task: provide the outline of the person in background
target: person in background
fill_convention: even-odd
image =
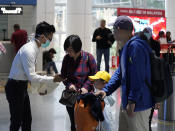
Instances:
[[[21,126],[22,131],[31,131],[32,116],[31,113],[30,101],[29,96],[27,91],[28,83],[29,82],[38,82],[47,83],[60,82],[65,80],[58,75],[53,76],[55,77],[49,76],[43,76],[37,75],[36,71],[35,73],[36,60],[39,53],[39,48],[40,48],[42,44],[47,44],[48,42],[49,44],[52,39],[55,27],[45,22],[41,22],[36,26],[35,39],[26,44],[22,47],[20,49],[16,55],[13,61],[12,65],[8,79],[5,90],[7,100],[8,100],[10,112],[10,131],[19,131],[19,130]]]
[[[146,27],[143,31],[144,34],[146,35],[149,42],[149,44],[153,50],[154,50],[157,57],[160,57],[160,53],[161,47],[160,46],[160,42],[153,39],[152,34],[152,29],[150,27]]]
[[[24,30],[20,29],[20,28],[19,24],[15,24],[14,27],[14,32],[11,37],[11,43],[14,45],[15,49],[16,54],[20,48],[25,44],[27,43],[27,32]]]
[[[156,104],[153,101],[149,88],[145,82],[145,78],[150,84],[151,80],[151,73],[150,54],[152,51],[147,42],[147,41],[143,40],[138,36],[136,36],[132,37],[133,25],[133,24],[130,18],[126,16],[119,16],[115,22],[114,25],[114,36],[116,40],[116,41],[120,41],[122,42],[124,46],[121,51],[120,54],[120,63],[119,67],[115,72],[109,81],[102,90],[102,91],[97,92],[96,95],[102,95],[104,99],[106,95],[108,96],[121,86],[122,86],[122,109],[120,110],[119,119],[119,131],[149,131],[149,117],[151,112],[151,108]]]
[[[65,78],[67,79],[63,82],[67,89],[75,91],[81,91],[82,94],[89,93],[87,92],[91,92],[94,90],[93,86],[91,82],[88,78],[88,76],[93,75],[97,72],[97,69],[96,62],[93,56],[89,53],[82,50],[82,42],[79,36],[75,35],[71,35],[67,37],[64,43],[64,49],[66,52],[67,53],[64,58],[62,64],[61,73],[61,77]],[[74,107],[67,107],[66,105],[67,112],[68,112],[71,124],[71,131],[76,131],[74,117]]]
[[[175,40],[172,40],[171,36],[171,32],[169,31],[166,32],[166,37],[167,43],[174,43],[175,41]]]
[[[105,69],[108,73],[109,72],[109,68],[110,52],[110,48],[114,41],[114,39],[111,31],[109,31],[111,30],[105,27],[106,26],[106,22],[105,20],[101,20],[100,25],[100,27],[96,29],[93,35],[92,41],[95,42],[96,42],[96,49],[97,61],[97,65],[98,71],[100,71],[101,61],[102,55],[104,54],[105,65]]]
[[[157,37],[154,39],[156,40],[161,44],[166,44],[167,42],[166,38],[165,33],[164,31],[159,31],[159,33]]]
[[[112,106],[114,105],[115,101],[112,97],[113,96],[107,96],[108,97],[105,97],[104,101],[105,103],[105,107],[103,112],[105,120],[104,118],[104,121],[101,123],[100,123],[97,130],[100,129],[100,131],[115,131],[116,129],[114,128],[115,124],[113,115],[111,109]],[[93,76],[89,76],[89,78],[93,83],[96,90],[97,91],[98,91],[102,90],[109,81],[111,77],[109,73],[105,71],[99,71]]]
[[[58,71],[54,61],[53,62],[54,54],[56,54],[56,50],[54,48],[50,48],[52,49],[49,49],[49,51],[45,51],[43,54],[43,66],[45,71],[46,69],[47,73],[47,74],[51,74],[51,68],[52,68],[56,75],[57,73],[58,75]]]

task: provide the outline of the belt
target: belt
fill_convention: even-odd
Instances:
[[[10,82],[23,83],[28,83],[28,80],[16,80],[9,78],[8,81]]]

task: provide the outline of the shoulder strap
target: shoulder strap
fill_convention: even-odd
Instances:
[[[91,68],[89,61],[89,54],[87,54],[87,66],[89,67],[90,73],[90,75],[92,71]]]
[[[154,107],[152,107],[151,112],[149,118],[149,131],[152,131],[151,124],[153,116],[154,111]]]
[[[90,73],[92,72],[91,67],[89,61],[89,53],[87,52],[83,52],[83,60],[85,64],[86,62],[88,69],[89,67]]]
[[[88,61],[90,61],[89,57],[90,57],[88,52],[85,52],[86,57],[87,65],[90,71],[90,75],[92,71],[91,69],[90,62]]]

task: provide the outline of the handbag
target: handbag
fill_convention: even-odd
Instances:
[[[68,107],[74,107],[75,103],[77,99],[77,97],[79,94],[79,92],[70,90],[69,89],[65,89],[62,93],[62,95],[59,101],[60,103],[67,106]]]

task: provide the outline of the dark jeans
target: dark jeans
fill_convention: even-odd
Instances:
[[[22,131],[31,131],[31,125],[32,121],[31,110],[29,97],[27,92],[27,88],[28,82],[24,81],[17,81],[9,79],[6,85],[6,86],[5,90],[7,99],[9,104],[11,118],[10,119],[11,123],[10,124],[10,131],[19,131],[19,130],[21,126]]]
[[[66,105],[67,112],[68,112],[71,124],[71,131],[76,131],[74,117],[74,107],[67,107]]]
[[[47,68],[47,74],[51,74],[50,70],[51,66],[56,74],[58,73],[58,72],[57,68],[55,64],[56,63],[52,61],[52,62],[47,63],[46,70]]]
[[[105,65],[105,69],[108,73],[109,71],[109,61],[110,53],[110,49],[108,48],[106,49],[98,49],[96,50],[97,60],[97,68],[99,72],[100,70],[101,60],[103,53],[104,55]]]

